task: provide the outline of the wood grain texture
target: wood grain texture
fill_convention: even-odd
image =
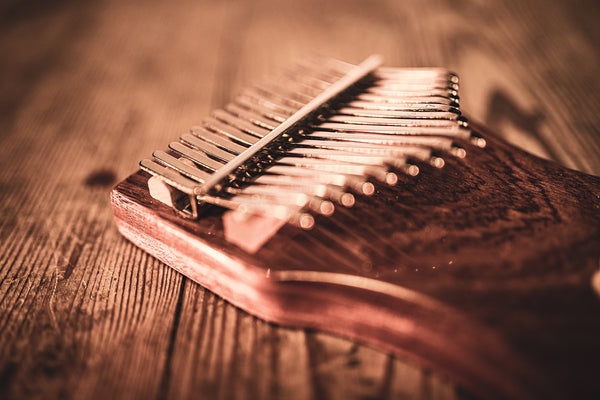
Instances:
[[[600,105],[598,9],[595,2],[527,1],[485,2],[481,1],[363,2],[358,1],[254,2],[121,2],[111,1],[46,3],[33,0],[0,4],[1,88],[0,107],[0,398],[204,397],[209,398],[452,398],[463,394],[444,378],[383,352],[319,332],[285,329],[251,318],[133,246],[115,231],[108,195],[112,185],[137,169],[137,162],[195,124],[213,108],[224,105],[243,85],[253,82],[311,51],[357,62],[370,53],[382,53],[390,66],[440,65],[460,73],[462,105],[474,119],[482,121],[526,149],[588,173],[600,174]]]

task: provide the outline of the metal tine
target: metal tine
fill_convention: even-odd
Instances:
[[[339,95],[379,66],[382,60],[380,56],[372,55],[366,59],[301,108],[289,118],[257,142],[214,173],[199,189],[199,194],[205,194],[215,189],[220,190],[222,187],[220,183],[234,171],[262,151],[265,146],[285,135],[291,129],[295,129],[296,124],[304,122],[317,110],[325,103],[331,101],[335,96]]]
[[[422,89],[420,88],[405,88],[391,89],[387,87],[372,87],[369,89],[365,90],[365,95],[376,95],[383,98],[439,98],[437,97],[452,99],[459,99],[457,90],[446,88],[439,88],[431,87]]]
[[[296,194],[300,193],[312,197],[329,200],[333,200],[340,204],[344,205],[348,207],[354,204],[354,196],[351,194],[331,185],[315,184],[316,183],[302,185],[288,180],[277,181],[276,179],[284,177],[271,175],[272,183],[267,178],[260,181],[254,181],[252,185],[239,189],[225,189],[230,193],[238,193],[250,195],[269,195],[274,194],[278,195],[282,193]],[[323,208],[319,205],[318,212],[322,212]]]
[[[433,113],[454,113],[460,116],[461,112],[457,106],[441,104],[413,103],[402,104],[398,103],[382,103],[367,101],[362,101],[358,100],[356,101],[347,102],[346,106],[353,108],[363,109],[378,110],[399,111],[410,112],[416,119],[419,115],[423,116],[432,117],[436,115]]]
[[[148,159],[145,159],[139,162],[141,169],[154,175],[158,175],[169,185],[184,193],[190,195],[194,195],[194,190],[199,184],[195,181],[187,178],[179,173],[175,170],[167,167],[152,160]]]
[[[235,188],[229,187],[225,188],[225,192],[236,197],[241,196],[246,196],[254,198],[259,201],[264,200],[271,201],[281,205],[290,206],[298,206],[303,207],[324,215],[330,215],[334,212],[335,208],[332,202],[321,197],[302,192],[292,190],[281,187],[270,187],[263,185],[251,185],[244,188]]]
[[[177,158],[174,157],[167,153],[163,151],[156,151],[152,154],[154,158],[164,164],[172,168],[178,172],[200,183],[205,182],[210,176],[210,174]]]
[[[318,63],[307,63],[308,59],[305,59],[304,62],[300,62],[291,67],[288,71],[288,74],[297,75],[299,76],[304,75],[321,80],[330,84],[338,80],[346,73],[335,69],[327,68],[323,68],[323,66]]]
[[[451,137],[427,136],[416,136],[371,134],[355,133],[349,134],[337,132],[320,131],[316,131],[308,135],[306,139],[297,144],[301,146],[304,145],[317,147],[334,148],[332,147],[341,148],[355,149],[355,151],[379,151],[402,152],[406,148],[419,148],[435,150],[442,152],[448,152],[459,157],[464,157],[465,150],[460,147],[455,145]]]
[[[433,156],[432,151],[435,149],[421,145],[401,145],[403,146],[374,143],[366,143],[338,140],[317,140],[308,140],[298,143],[299,147],[290,151],[290,153],[297,154],[304,154],[301,149],[305,146],[309,149],[315,150],[326,149],[353,153],[400,158],[404,159],[409,158],[431,163],[437,166],[440,164],[439,157]],[[450,151],[453,149],[450,145],[446,151]],[[403,166],[403,170],[411,166]],[[307,153],[314,153],[312,151]]]
[[[331,82],[326,80],[321,79],[318,77],[313,76],[296,71],[288,71],[281,75],[280,79],[290,79],[303,84],[311,88],[321,91],[325,89],[332,84]]]
[[[311,77],[301,76],[289,76],[285,75],[270,80],[271,83],[279,85],[293,85],[302,93],[306,95],[311,96],[311,98],[316,96],[331,84],[327,83],[316,80],[321,83],[317,83],[313,80],[304,78],[309,78]]]
[[[195,148],[200,150],[206,154],[216,158],[224,162],[227,162],[233,159],[235,155],[216,146],[210,143],[204,141],[197,137],[190,134],[185,134],[180,137],[180,141],[190,147]]]
[[[443,68],[392,68],[380,67],[373,73],[377,78],[384,79],[435,79],[444,78],[456,83],[460,82],[457,75]]]
[[[295,111],[303,107],[306,103],[301,102],[288,97],[279,93],[263,88],[256,87],[252,87],[244,90],[242,93],[244,95],[248,95],[256,97],[263,97],[272,102],[278,105],[281,104],[285,106],[289,107]]]
[[[456,120],[439,119],[440,120],[431,120],[400,118],[390,118],[366,116],[342,115],[335,114],[335,115],[330,116],[325,120],[328,122],[334,122],[354,124],[375,125],[406,126],[419,126],[442,127],[452,127],[456,126],[457,122]]]
[[[274,163],[277,165],[290,165],[298,167],[312,169],[325,172],[331,172],[356,175],[362,175],[374,178],[389,185],[395,185],[398,180],[397,175],[386,168],[381,166],[369,164],[365,164],[313,158],[285,157],[279,159]]]
[[[283,122],[293,113],[291,110],[283,109],[277,107],[269,107],[263,103],[269,103],[271,102],[267,102],[259,103],[259,101],[253,101],[246,97],[240,96],[235,99],[234,104],[238,105],[247,109],[252,110],[262,115],[279,123]],[[273,106],[276,104],[271,103]]]
[[[267,129],[239,117],[227,111],[223,110],[215,110],[212,114],[213,117],[231,126],[251,135],[261,138],[263,137],[271,131],[271,129]]]
[[[309,148],[297,147],[285,152],[287,157],[295,156],[313,158],[358,164],[378,166],[390,166],[399,169],[404,169],[407,165],[405,158],[391,156],[371,153],[361,153],[341,150],[337,149],[317,148]]]
[[[340,72],[345,73],[355,67],[355,65],[344,61],[329,57],[316,54],[311,54],[304,58],[317,66],[323,67],[323,66]]]
[[[225,106],[225,110],[232,114],[233,114],[265,129],[272,130],[278,125],[277,121],[274,121],[259,113],[252,110],[247,109],[237,104],[233,103],[230,103]]]
[[[468,139],[471,137],[471,133],[470,129],[457,125],[451,128],[441,127],[404,127],[377,125],[369,125],[349,124],[324,122],[315,127],[317,129],[344,132],[379,133],[386,134],[409,135],[442,136],[456,137],[462,139]]]
[[[321,91],[316,91],[316,94],[312,93],[306,93],[302,90],[306,86],[298,85],[297,81],[290,79],[288,80],[282,80],[282,82],[277,82],[272,80],[268,80],[261,83],[261,85],[256,87],[260,89],[266,90],[272,93],[277,93],[288,98],[295,100],[304,104],[308,103],[314,97]]]
[[[191,134],[196,137],[202,140],[210,143],[232,154],[236,155],[244,151],[247,147],[232,141],[227,137],[211,131],[203,127],[195,127],[191,129]],[[182,135],[181,138],[184,141],[195,145],[192,141],[188,140],[190,138],[186,135]]]
[[[357,66],[330,58],[308,56],[290,68],[290,71],[295,72],[294,75],[301,76],[306,76],[317,77],[317,78],[328,82],[335,81]],[[300,69],[304,71],[303,73],[297,73],[297,69]]]
[[[377,80],[362,87],[363,91],[369,91],[374,89],[379,90],[383,89],[392,90],[417,90],[440,89],[446,90],[447,89],[458,91],[459,85],[449,80],[442,79],[438,79],[430,81],[420,82],[422,81],[404,80],[398,80],[380,79],[382,80]]]
[[[437,105],[447,105],[457,107],[460,99],[458,97],[438,95],[426,95],[422,96],[420,95],[410,96],[405,94],[404,96],[383,96],[375,94],[363,93],[356,96],[357,101],[364,101],[381,104],[388,104],[411,105],[421,108],[430,107]]]
[[[260,138],[246,133],[232,126],[226,124],[213,118],[208,118],[203,121],[203,124],[207,127],[217,132],[243,144],[247,146],[251,146],[260,140]]]
[[[355,199],[353,195],[346,190],[344,186],[325,183],[315,182],[305,179],[299,179],[294,177],[281,175],[262,174],[252,180],[252,184],[267,185],[270,187],[283,187],[307,193],[313,195],[333,200],[346,207],[350,207],[354,205]]]
[[[283,205],[275,203],[269,203],[264,199],[258,200],[255,198],[243,196],[237,196],[227,199],[213,196],[205,195],[200,198],[201,201],[233,210],[239,213],[238,215],[242,218],[246,215],[256,215],[256,214],[274,217],[286,221],[291,224],[295,225],[307,230],[314,226],[314,217],[308,213],[302,212],[302,208],[297,206],[293,207]]]
[[[354,192],[363,195],[369,196],[374,194],[375,188],[366,176],[346,173],[332,172],[313,170],[305,168],[288,165],[271,165],[263,171],[265,174],[282,175],[280,176],[292,177],[296,180],[301,181],[307,181],[315,183],[320,183],[350,188]]]
[[[215,160],[209,157],[204,153],[191,148],[186,146],[179,142],[173,142],[169,144],[169,148],[178,154],[209,170],[214,171],[221,167],[224,163]]]
[[[367,117],[396,118],[406,120],[412,119],[419,120],[434,120],[438,119],[443,120],[451,120],[455,121],[461,119],[460,113],[440,111],[430,112],[420,112],[397,110],[391,110],[385,107],[381,109],[370,108],[343,107],[336,111],[336,115],[341,115],[362,116]]]
[[[374,79],[370,82],[365,82],[365,86],[373,87],[392,86],[408,87],[418,85],[429,87],[435,87],[437,86],[445,88],[447,87],[458,88],[459,84],[453,80],[453,77],[449,75],[427,76],[422,77],[406,76],[389,77],[389,78],[378,76],[376,72],[373,75]]]

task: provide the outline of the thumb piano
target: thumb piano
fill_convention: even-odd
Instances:
[[[511,146],[465,118],[460,110],[457,75],[438,68],[409,69],[381,67],[381,59],[373,55],[357,66],[331,59],[311,58],[289,68],[282,75],[252,87],[163,150],[140,162],[141,169],[116,186],[111,195],[114,214],[119,231],[136,245],[238,307],[262,319],[287,326],[314,328],[342,335],[409,358],[450,377],[472,393],[487,398],[599,398],[600,389],[600,179],[559,166]]]

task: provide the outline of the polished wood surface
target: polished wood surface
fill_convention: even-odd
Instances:
[[[600,106],[598,9],[594,2],[577,1],[441,2],[182,2],[51,2],[4,2],[2,6],[0,128],[0,394],[4,398],[58,397],[73,398],[135,397],[276,398],[453,398],[465,396],[462,390],[443,375],[422,368],[413,361],[319,331],[282,328],[251,317],[151,257],[121,237],[114,224],[108,193],[116,182],[137,170],[137,162],[195,124],[212,109],[224,105],[242,86],[274,72],[311,50],[357,63],[370,53],[381,53],[389,66],[437,65],[451,68],[461,75],[461,105],[473,119],[484,122],[503,137],[531,151],[587,173],[600,174]]]

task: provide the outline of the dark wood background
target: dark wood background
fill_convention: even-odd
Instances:
[[[169,142],[238,92],[244,84],[254,82],[312,51],[357,63],[371,53],[383,54],[389,66],[446,66],[461,74],[461,103],[471,118],[482,121],[508,140],[528,150],[587,173],[600,174],[600,47],[599,9],[594,1],[347,1],[180,1],[176,2],[54,1],[2,1],[0,20],[0,398],[191,398],[389,398],[450,399],[468,396],[442,376],[372,348],[324,333],[278,327],[249,316],[142,252],[121,237],[113,224],[108,194],[114,184],[136,170],[138,161]]]

